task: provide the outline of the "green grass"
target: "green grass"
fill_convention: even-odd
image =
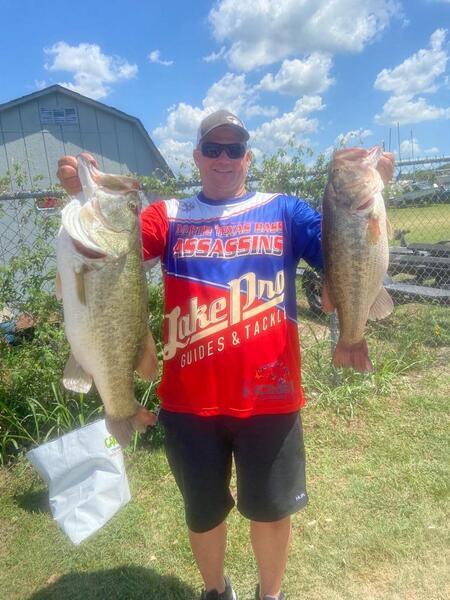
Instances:
[[[283,587],[290,600],[343,600],[370,599],[444,600],[450,591],[450,581],[446,559],[448,555],[448,436],[449,342],[450,320],[448,309],[411,305],[397,307],[395,313],[382,325],[369,328],[368,342],[376,373],[367,375],[333,371],[329,366],[329,338],[323,323],[305,318],[308,313],[300,309],[305,381],[310,401],[302,413],[308,462],[309,505],[293,519],[292,549]],[[45,486],[24,459],[0,470],[0,597],[12,600],[168,599],[196,600],[201,584],[186,538],[181,500],[161,448],[151,443],[147,449],[125,453],[133,500],[97,534],[79,546],[73,546],[52,520],[49,511]],[[248,523],[234,510],[229,519],[229,542],[226,567],[242,600],[252,600],[257,573],[248,539]]]
[[[389,208],[387,212],[388,216],[393,232],[397,229],[402,230],[410,230],[410,233],[406,234],[406,238],[409,243],[436,243],[436,242],[450,239],[450,204],[437,204],[428,206],[407,208]],[[397,244],[392,239],[391,245]]]

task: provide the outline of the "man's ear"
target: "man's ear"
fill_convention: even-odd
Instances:
[[[198,148],[195,148],[193,151],[193,158],[196,165],[199,169],[199,158],[200,152]]]

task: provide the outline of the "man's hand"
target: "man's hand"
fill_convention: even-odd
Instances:
[[[68,155],[61,158],[58,162],[57,176],[60,181],[62,186],[68,194],[73,195],[81,191],[81,183],[78,174],[77,166],[79,165],[76,157]],[[82,155],[88,159],[95,167],[98,167],[96,160],[92,155],[83,151]]]
[[[334,164],[338,164],[340,160],[360,162],[369,156],[370,150],[359,147],[349,147],[351,148],[346,148],[336,151],[333,158]],[[393,153],[389,152],[383,152],[379,160],[376,168],[382,179],[384,184],[387,184],[392,178],[394,170],[395,158]]]
[[[117,420],[113,420],[106,416],[105,419],[106,426],[108,430],[116,439],[124,449],[130,442],[132,436],[135,431],[142,433],[146,431],[147,427],[156,425],[157,420],[157,416],[153,413],[147,410],[145,407],[141,406],[136,414],[132,417],[128,419]]]
[[[391,179],[393,175],[394,171],[395,158],[393,153],[389,152],[383,152],[383,153],[377,165],[377,169],[380,174],[384,184],[387,184]]]

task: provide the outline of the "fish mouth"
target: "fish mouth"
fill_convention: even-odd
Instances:
[[[103,253],[95,251],[86,247],[80,242],[73,237],[69,236],[72,243],[77,252],[83,256],[87,258],[94,259],[103,259],[107,258],[107,255]]]

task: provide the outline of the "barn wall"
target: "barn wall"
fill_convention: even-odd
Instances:
[[[82,151],[88,151],[95,156],[101,169],[111,173],[148,175],[160,165],[159,158],[154,152],[138,125],[131,120],[113,114],[109,111],[57,91],[53,91],[0,111],[0,177],[12,168],[13,164],[18,163],[26,177],[26,187],[35,187],[42,189],[57,183],[56,172],[58,159],[65,154],[77,154]],[[76,109],[76,122],[59,124],[41,123],[41,110],[59,109]]]

